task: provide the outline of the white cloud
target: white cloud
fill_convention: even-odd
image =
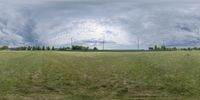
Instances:
[[[60,1],[44,0],[40,1],[34,0],[36,1],[18,0],[14,1],[2,0],[0,6],[0,14],[4,16],[0,16],[0,45],[21,45],[26,44],[32,45],[36,44],[45,45],[52,45],[61,46],[69,44],[71,37],[77,43],[85,45],[95,45],[95,41],[101,42],[104,34],[107,42],[106,47],[109,48],[116,48],[120,49],[129,48],[137,48],[137,38],[140,37],[141,47],[146,48],[155,44],[161,44],[163,40],[170,46],[200,46],[200,35],[198,34],[198,30],[200,27],[200,12],[199,14],[200,6],[200,2],[196,0],[191,1],[185,0],[156,0],[158,1],[152,0],[147,1],[145,0],[114,0],[104,1],[84,0],[78,0],[74,1],[70,0]]]

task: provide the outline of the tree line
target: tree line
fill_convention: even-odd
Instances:
[[[151,51],[175,51],[180,50],[185,51],[196,50],[200,50],[200,47],[193,47],[183,48],[171,47],[167,47],[164,45],[159,46],[155,45],[154,47],[149,47],[148,50]]]
[[[74,45],[71,47],[61,47],[47,46],[28,46],[14,47],[9,48],[8,46],[4,46],[0,47],[0,50],[16,50],[17,51],[22,50],[26,51],[24,50],[29,51],[73,51],[71,50],[76,51],[89,51],[90,50],[97,51],[98,49],[99,48],[95,47],[91,49],[90,49],[88,45],[87,47],[85,46]]]
[[[0,50],[6,50],[21,51],[19,50],[24,51],[96,51],[100,50],[96,47],[92,48],[88,48],[90,47],[88,46],[72,45],[72,47],[62,47],[46,46],[27,46],[15,47],[11,47],[9,48],[8,46],[4,46],[0,47]],[[194,50],[200,50],[200,47],[194,47],[190,48],[192,47],[184,48],[171,47],[167,47],[164,45],[158,46],[156,45],[152,47],[150,47],[149,46],[148,51],[174,51],[181,50],[185,51]],[[142,51],[144,51],[143,49]]]

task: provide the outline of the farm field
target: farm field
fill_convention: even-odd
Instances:
[[[200,97],[200,52],[196,51],[149,52],[58,52],[54,51],[44,52],[40,51],[30,52],[22,52],[0,51],[0,100],[72,100],[198,100]]]

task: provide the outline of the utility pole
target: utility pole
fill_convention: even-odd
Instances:
[[[103,51],[104,49],[105,39],[105,35],[103,33]]]
[[[95,40],[95,42],[94,46],[97,47],[97,40]]]
[[[137,40],[138,46],[137,44],[138,47],[138,51],[140,48],[140,38],[138,36]]]
[[[68,34],[65,30],[66,38],[66,42],[68,47],[70,44],[70,43],[68,39]]]
[[[39,46],[39,39],[35,39],[35,43],[36,41],[35,46]]]
[[[165,41],[163,39],[163,46],[165,46]]]
[[[197,34],[199,35],[200,33],[200,29],[198,25],[196,24],[193,25],[196,27]]]
[[[71,38],[71,43],[70,41],[71,47],[72,49],[72,44],[73,38]]]

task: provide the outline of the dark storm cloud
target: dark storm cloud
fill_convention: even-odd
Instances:
[[[157,44],[162,44],[163,40],[167,46],[200,46],[199,36],[200,38],[200,2],[197,0],[136,0],[37,0],[33,1],[27,0],[17,0],[13,1],[9,0],[0,0],[0,14],[4,16],[0,16],[0,45],[7,45],[15,46],[22,45],[33,45],[37,44],[46,45],[52,45],[61,46],[70,44],[70,38],[72,38],[76,41],[86,45],[93,45],[98,41],[102,41],[103,36],[106,36],[105,41],[109,41],[106,46],[108,48],[116,48],[123,49],[127,48],[129,49],[137,47],[137,39],[140,38],[140,43],[143,48]]]

